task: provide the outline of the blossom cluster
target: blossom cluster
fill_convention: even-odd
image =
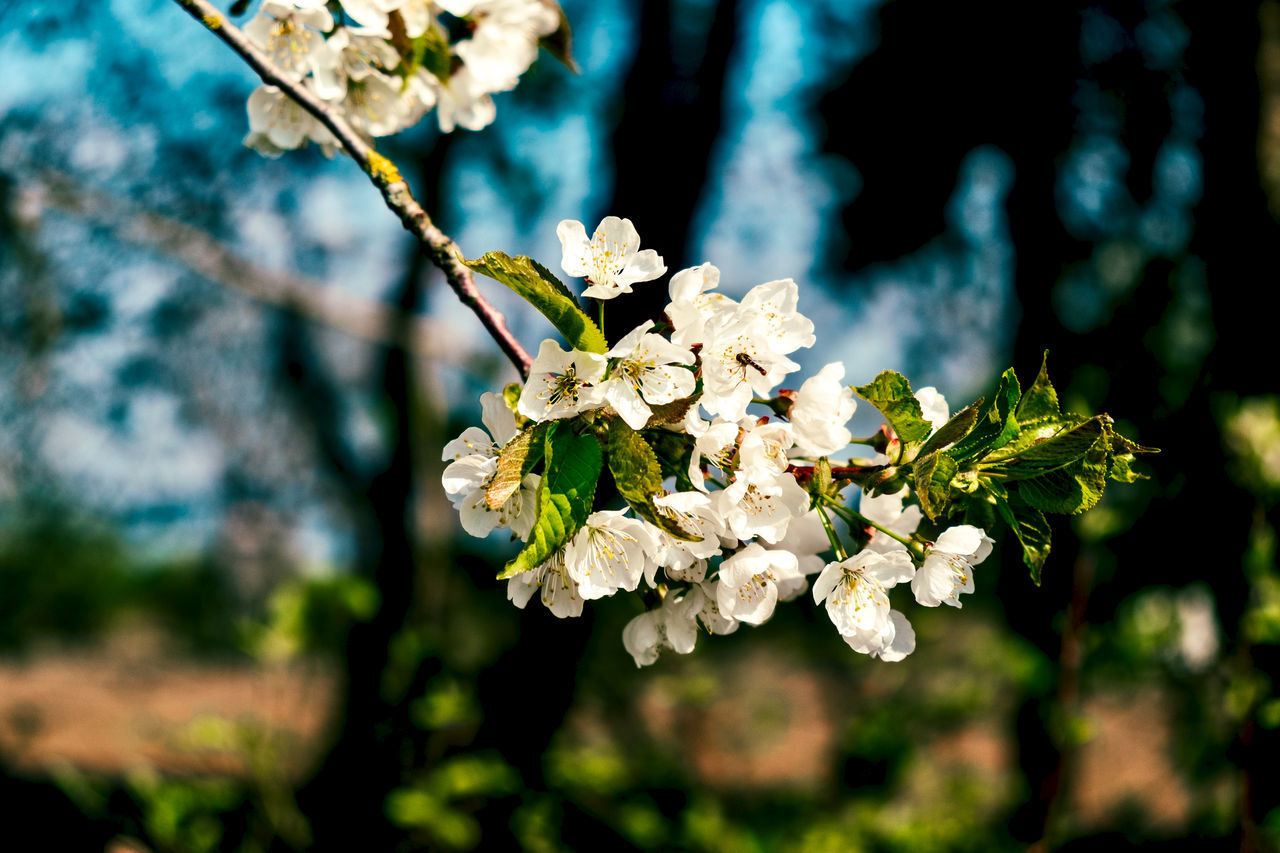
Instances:
[[[562,23],[558,6],[539,0],[280,0],[265,0],[243,31],[288,76],[328,103],[358,132],[370,138],[387,136],[413,125],[434,108],[441,131],[450,133],[456,126],[476,131],[493,122],[496,112],[492,94],[512,89],[536,58],[540,40],[556,32]],[[271,157],[311,141],[330,151],[337,143],[325,127],[277,87],[263,85],[248,97],[249,132],[245,144]]]
[[[778,387],[801,367],[788,356],[815,343],[813,322],[798,311],[798,284],[789,278],[757,285],[736,301],[719,290],[719,269],[707,262],[671,275],[663,324],[638,324],[602,353],[562,347],[554,340],[544,340],[519,393],[481,395],[483,430],[472,426],[445,447],[443,484],[467,533],[481,538],[502,527],[524,542],[533,537],[548,471],[504,471],[500,460],[506,448],[536,425],[567,424],[579,434],[601,436],[624,427],[655,449],[665,477],[644,503],[611,462],[623,507],[596,506],[540,563],[508,577],[508,597],[521,609],[535,596],[558,618],[581,615],[585,601],[636,591],[647,607],[624,628],[623,644],[638,666],[654,663],[662,649],[691,652],[700,626],[710,634],[725,634],[770,620],[778,604],[811,593],[850,649],[890,662],[913,651],[916,637],[905,614],[891,607],[890,590],[907,583],[918,605],[960,607],[960,595],[974,590],[973,570],[993,549],[986,531],[968,524],[949,527],[930,540],[919,532],[923,514],[909,487],[861,493],[856,509],[849,505],[852,479],[831,479],[832,458],[856,444],[847,425],[857,406],[842,363],[833,361],[791,390]],[[608,216],[590,236],[578,221],[561,221],[562,270],[586,281],[585,296],[605,302],[667,272],[658,253],[642,249],[631,221]],[[930,387],[915,393],[922,413],[935,430],[949,420],[947,401]],[[830,516],[844,520],[850,537],[839,537]],[[510,480],[495,506],[495,481]],[[868,470],[887,460],[883,456],[866,461]],[[888,424],[879,435],[897,441]]]

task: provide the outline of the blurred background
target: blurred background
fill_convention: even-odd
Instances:
[[[1113,488],[1088,516],[1059,520],[1043,587],[1032,586],[1014,546],[984,562],[964,610],[911,610],[920,644],[905,662],[887,665],[850,652],[810,601],[782,609],[772,622],[636,671],[619,638],[635,600],[596,601],[580,621],[512,608],[494,575],[512,545],[465,537],[439,486],[441,445],[478,419],[478,395],[516,377],[352,164],[309,149],[269,161],[242,147],[252,75],[228,49],[167,0],[0,0],[0,807],[11,838],[31,829],[63,850],[486,850],[903,851],[1085,849],[1106,841],[1172,850],[1272,850],[1280,839],[1278,728],[1280,417],[1271,314],[1260,302],[1275,281],[1280,209],[1280,1],[1085,3],[723,0],[566,0],[580,76],[543,55],[484,132],[439,136],[427,122],[380,145],[469,257],[496,248],[558,266],[557,220],[628,216],[672,269],[712,260],[732,296],[768,279],[793,276],[819,336],[805,370],[842,358],[855,384],[891,367],[963,404],[990,389],[1008,364],[1030,380],[1044,351],[1068,409],[1112,412],[1127,435],[1165,451],[1144,461],[1151,480]],[[549,330],[533,312],[481,281],[530,351]],[[655,313],[666,298],[656,287],[610,315]]]

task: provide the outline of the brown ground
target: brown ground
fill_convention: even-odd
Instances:
[[[264,749],[276,771],[297,779],[317,759],[337,696],[338,680],[332,668],[315,662],[272,667],[251,665],[205,665],[164,659],[152,649],[116,644],[92,652],[45,651],[20,662],[0,663],[0,766],[26,773],[49,772],[68,765],[82,771],[121,774],[143,765],[164,773],[248,775],[253,749]],[[758,653],[719,675],[722,680],[701,703],[673,702],[664,689],[645,692],[639,711],[654,737],[673,738],[696,776],[711,787],[822,787],[833,783],[831,754],[838,748],[839,716],[831,689],[803,667]],[[1076,828],[1106,827],[1125,803],[1136,803],[1152,823],[1173,831],[1187,823],[1193,795],[1171,759],[1166,700],[1157,690],[1095,695],[1082,708],[1091,736],[1080,750],[1065,816]],[[927,747],[928,767],[972,775],[1016,791],[1018,772],[1010,726],[988,721],[953,730]]]
[[[0,663],[0,756],[4,766],[23,772],[37,772],[68,764],[81,770],[116,774],[144,764],[166,773],[213,773],[246,774],[246,750],[270,748],[282,771],[290,775],[302,772],[315,755],[334,704],[337,683],[331,668],[307,663],[269,669],[250,665],[204,665],[156,660],[142,661],[105,652],[44,652],[22,662]]]

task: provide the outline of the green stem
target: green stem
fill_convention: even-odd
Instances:
[[[605,336],[607,342],[607,335],[605,335],[605,304],[604,300],[598,300],[598,312],[599,326],[602,336]]]
[[[825,510],[822,502],[818,502],[815,507],[833,550],[838,561],[842,562],[848,559],[847,554]]]
[[[920,546],[909,538],[900,535],[886,528],[844,505],[830,501],[827,502],[847,523],[871,527],[880,532],[901,543],[914,553],[920,553]]]

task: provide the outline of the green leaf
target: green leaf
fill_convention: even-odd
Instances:
[[[1040,511],[1024,503],[1015,496],[1007,497],[1001,492],[995,499],[995,505],[1000,515],[1018,540],[1023,550],[1023,559],[1030,572],[1031,579],[1038,587],[1041,583],[1042,571],[1051,550],[1051,529],[1045,515]]]
[[[893,371],[884,371],[869,384],[855,387],[855,391],[879,410],[904,444],[922,441],[927,438],[932,428],[930,423],[924,419],[919,401],[914,398],[908,379]]]
[[[1076,514],[1092,508],[1102,496],[1107,480],[1110,452],[1109,417],[1098,416],[1022,452],[1004,473],[1019,497],[1031,506],[1045,512],[1064,514]],[[1080,448],[1092,436],[1092,443]]]
[[[605,336],[580,307],[573,295],[551,272],[534,260],[526,256],[511,257],[501,252],[493,251],[476,260],[463,260],[464,264],[474,271],[499,281],[520,295],[547,317],[573,348],[583,351],[602,354],[609,349]]]
[[[572,34],[569,21],[562,8],[559,4],[555,4],[559,19],[557,29],[549,35],[542,37],[538,43],[574,74],[579,74],[580,70],[572,54]]]
[[[556,421],[547,428],[544,446],[546,465],[538,490],[538,515],[525,548],[498,574],[498,579],[505,579],[538,567],[569,541],[589,516],[603,462],[600,445],[593,435],[578,435],[573,432],[573,421]]]
[[[1127,483],[1131,483],[1141,479],[1148,479],[1148,475],[1136,471],[1133,466],[1136,461],[1135,454],[1149,454],[1160,453],[1159,449],[1140,446],[1110,428],[1111,450],[1111,465],[1108,475],[1111,480]]]
[[[1044,354],[1041,367],[1036,379],[1022,397],[1017,409],[1017,421],[1023,423],[1061,414],[1057,393],[1048,377],[1047,364],[1048,350]]]
[[[945,424],[932,434],[918,452],[922,456],[947,450],[969,434],[973,429],[979,415],[980,408],[984,401],[981,397],[975,403],[962,410],[954,416]]]
[[[693,451],[695,442],[694,437],[682,432],[676,432],[666,429],[646,429],[641,435],[649,446],[655,451],[660,467],[662,480],[671,477],[675,479],[678,491],[693,491],[694,487],[689,477],[688,463]]]
[[[972,432],[956,444],[949,453],[958,459],[968,459],[981,456],[1005,446],[1019,436],[1020,428],[1015,412],[1021,396],[1020,387],[1013,367],[1003,373],[997,392],[979,411],[976,424]]]
[[[685,529],[678,520],[660,512],[653,499],[664,495],[662,470],[658,457],[642,435],[631,429],[620,417],[610,420],[607,442],[608,464],[619,494],[626,500],[638,517],[645,519],[678,539],[697,541],[700,536]]]
[[[1022,479],[1038,476],[1050,470],[1060,468],[1083,457],[1106,435],[1110,417],[1099,415],[1079,423],[1056,429],[1046,438],[1019,449],[1017,453],[1003,462],[1000,469],[1007,479]]]
[[[519,487],[523,479],[543,455],[547,423],[530,425],[514,436],[501,450],[497,460],[495,473],[486,492],[486,499],[490,508],[495,510],[501,507]]]
[[[915,492],[925,514],[932,520],[936,519],[942,512],[950,498],[951,482],[958,472],[958,463],[951,457],[942,452],[916,458],[913,468]]]

